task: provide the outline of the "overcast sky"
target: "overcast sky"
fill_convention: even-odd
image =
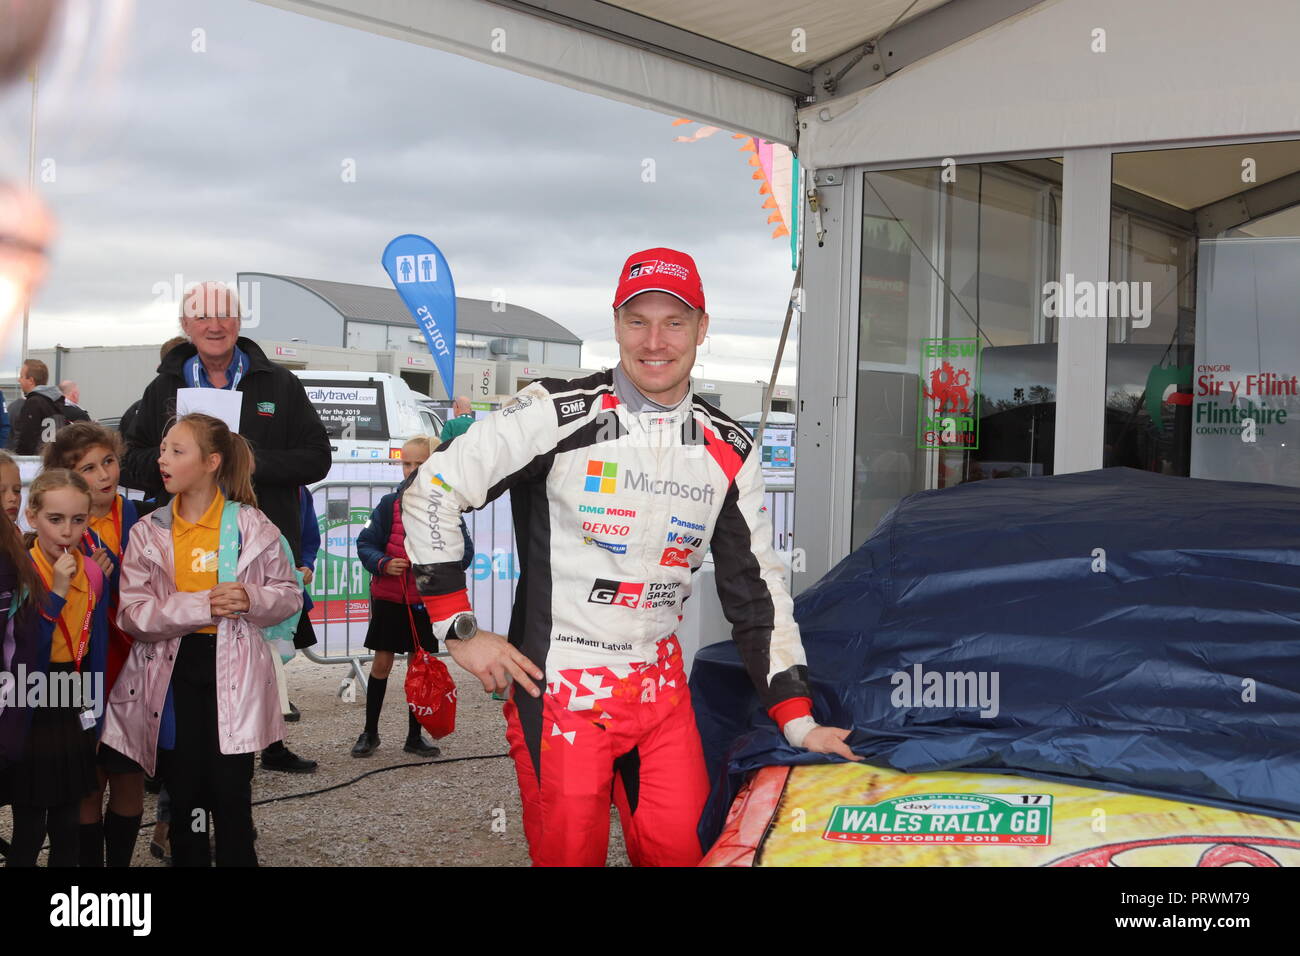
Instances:
[[[176,332],[174,301],[157,296],[157,284],[259,271],[389,286],[378,259],[386,241],[405,231],[428,235],[446,254],[460,295],[489,299],[500,288],[508,301],[546,314],[584,339],[583,363],[591,368],[616,362],[609,307],[618,268],[630,252],[661,244],[694,254],[704,280],[713,333],[700,355],[703,375],[748,381],[768,376],[792,281],[788,239],[774,239],[746,158],[728,131],[689,145],[672,139],[696,126],[673,127],[669,117],[449,54],[296,15],[248,0],[137,0],[116,67],[96,72],[96,56],[75,72],[61,72],[57,56],[45,64],[36,155],[55,180],[37,185],[60,224],[51,273],[31,309],[31,347],[158,343]],[[0,177],[25,180],[30,86],[15,84],[0,102]],[[794,341],[787,347],[781,382],[794,383]],[[641,181],[645,159],[655,160],[655,182]],[[343,181],[344,162],[355,162],[355,182]],[[93,49],[101,63],[114,53],[102,43]],[[199,29],[207,51],[192,50]]]

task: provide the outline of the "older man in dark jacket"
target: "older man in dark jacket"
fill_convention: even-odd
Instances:
[[[159,495],[159,506],[168,501],[157,463],[159,448],[168,423],[176,416],[176,395],[179,388],[207,387],[237,391],[242,394],[240,432],[251,444],[255,460],[253,483],[260,508],[282,532],[291,546],[296,566],[302,566],[299,487],[324,479],[331,466],[331,448],[325,428],[299,380],[288,370],[271,362],[253,340],[239,336],[241,320],[237,295],[221,283],[209,282],[195,288],[184,297],[180,320],[189,342],[171,349],[159,365],[157,376],[146,388],[136,413],[124,432],[126,451],[122,464],[122,484]],[[279,742],[263,752],[263,768],[310,772],[317,764],[298,758]],[[316,643],[307,615],[303,615],[295,645],[301,647]]]

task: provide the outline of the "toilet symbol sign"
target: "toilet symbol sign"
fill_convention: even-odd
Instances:
[[[436,282],[437,275],[436,257],[430,254],[414,256],[410,255],[397,256],[395,263],[398,282],[403,284],[414,282]]]
[[[446,258],[429,239],[415,234],[403,234],[389,242],[381,256],[381,262],[402,301],[420,329],[447,394],[455,394],[455,380],[456,302],[453,275]]]

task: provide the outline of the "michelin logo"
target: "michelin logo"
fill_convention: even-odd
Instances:
[[[627,545],[614,543],[603,541],[584,534],[583,539],[585,545],[594,545],[615,554],[625,554],[627,550]]]

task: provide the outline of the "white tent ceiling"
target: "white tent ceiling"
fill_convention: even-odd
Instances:
[[[806,167],[815,168],[860,163],[906,162],[962,156],[1273,134],[1300,130],[1300,56],[1296,56],[1296,39],[1300,34],[1300,4],[1287,0],[1050,0],[1019,16],[1002,22],[903,70],[885,83],[801,111],[800,156]],[[1105,52],[1093,51],[1096,30],[1104,30]]]
[[[258,0],[275,7],[455,53],[596,94],[793,145],[796,140],[795,108],[816,92],[824,96],[823,82],[848,65],[840,91],[880,80],[914,59],[1041,0],[825,0],[793,6],[786,0],[623,0],[614,4],[595,0]],[[886,33],[902,44],[863,62],[863,44]],[[932,15],[959,8],[961,15],[936,20]]]
[[[1300,58],[1294,50],[1300,31],[1300,2],[1289,0],[827,0],[793,6],[784,0],[431,0],[258,0],[272,6],[448,51],[622,101],[795,145],[806,169],[869,163],[937,162],[943,158],[1033,152],[1058,155],[1062,149],[1269,135],[1300,130]],[[1161,169],[1143,170],[1138,159],[1122,178],[1139,190],[1190,209],[1217,198],[1160,181]],[[1098,29],[1104,31],[1105,52],[1095,50]],[[1290,154],[1277,156],[1293,171]]]

